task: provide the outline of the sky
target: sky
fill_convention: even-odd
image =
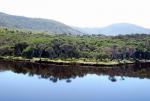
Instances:
[[[0,0],[0,12],[2,12],[15,15],[19,15],[28,17],[41,18],[51,19],[59,21],[64,23],[68,25],[82,27],[102,27],[115,23],[130,23],[140,25],[147,28],[150,28],[150,0]]]

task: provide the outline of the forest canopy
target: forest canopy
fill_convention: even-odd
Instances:
[[[15,30],[4,28],[0,28],[0,56],[21,56],[27,58],[40,57],[53,59],[56,58],[86,58],[93,58],[97,60],[110,59],[127,59],[131,58],[142,59],[150,59],[150,35],[146,34],[141,34],[123,35],[113,36],[93,35],[77,35],[57,34],[38,33],[27,31]]]

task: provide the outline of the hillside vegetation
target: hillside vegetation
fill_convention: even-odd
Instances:
[[[27,30],[31,31],[40,32],[45,32],[49,33],[62,34],[66,33],[67,34],[80,34],[82,33],[72,28],[71,27],[64,24],[60,22],[53,20],[44,19],[38,18],[31,18],[20,16],[16,16],[3,13],[0,12],[0,25],[1,27],[5,27],[13,29]]]
[[[150,59],[150,35],[145,34],[125,35],[114,36],[112,37],[97,35],[65,35],[67,34],[55,35],[53,34],[51,35],[43,33],[37,33],[22,31],[16,30],[12,30],[5,28],[1,28],[0,31],[0,56],[19,56],[27,58],[40,57],[53,59],[58,58],[62,59],[73,58],[80,59],[78,58],[92,59],[98,61],[108,60],[115,59]]]

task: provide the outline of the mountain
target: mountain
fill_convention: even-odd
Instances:
[[[52,20],[37,18],[31,18],[20,16],[16,16],[3,13],[0,12],[0,27],[5,27],[17,29],[20,29],[32,31],[36,31],[52,33],[65,34],[63,33],[68,34],[81,34],[81,32],[77,30],[76,30],[71,27],[59,22]]]
[[[44,32],[60,34],[84,34],[82,33],[91,34],[99,34],[110,35],[127,34],[141,33],[150,34],[150,29],[139,26],[133,24],[127,23],[120,23],[114,24],[101,28],[85,28],[71,27],[60,22],[53,20],[44,19],[38,18],[31,18],[20,16],[16,16],[3,13],[0,12],[0,27],[6,27],[14,29],[28,30],[31,31],[40,32]]]
[[[141,33],[150,34],[150,29],[139,26],[133,24],[125,23],[116,23],[118,24],[114,24],[101,28],[75,28],[78,29],[80,31],[90,34],[98,34],[111,35],[126,34],[130,34]]]

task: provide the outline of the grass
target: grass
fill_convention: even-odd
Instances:
[[[127,63],[134,63],[134,61],[132,60],[118,60],[120,61],[116,60],[109,60],[97,61],[94,59],[89,59],[81,58],[77,59],[73,58],[72,59],[70,58],[62,59],[58,58],[54,59],[45,58],[41,58],[42,61],[56,62],[69,63],[76,63],[91,64],[96,64],[109,65],[113,65]],[[21,57],[7,56],[0,56],[0,58],[12,60],[21,60],[19,61],[23,60],[21,61],[30,60],[32,62],[38,61],[41,59],[39,58],[35,58],[35,57],[31,59],[29,59]]]

